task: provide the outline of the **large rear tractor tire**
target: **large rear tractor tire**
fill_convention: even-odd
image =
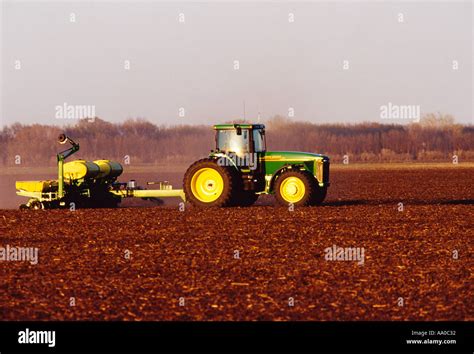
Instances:
[[[309,173],[305,171],[295,170],[288,170],[277,177],[274,188],[276,200],[277,200],[279,204],[286,206],[290,205],[299,206],[305,206],[312,205],[314,202],[316,193],[317,185],[315,178]]]
[[[183,187],[186,198],[192,205],[199,207],[221,207],[230,206],[236,197],[236,187],[238,184],[237,175],[232,169],[232,167],[220,166],[215,160],[206,158],[197,161],[189,167],[185,174],[183,182]]]

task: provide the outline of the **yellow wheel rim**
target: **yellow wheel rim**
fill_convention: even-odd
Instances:
[[[288,177],[281,182],[280,189],[280,194],[284,200],[290,203],[295,203],[300,201],[304,197],[305,193],[305,187],[304,183],[300,178],[294,177]]]
[[[209,203],[214,201],[218,199],[221,195],[224,187],[224,183],[222,178],[218,171],[212,168],[202,168],[195,173],[192,178],[191,183],[191,189],[193,194],[198,200],[202,202]]]

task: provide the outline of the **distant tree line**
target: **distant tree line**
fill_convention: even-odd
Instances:
[[[55,164],[56,154],[63,146],[57,144],[56,139],[59,134],[64,131],[79,143],[81,148],[74,158],[94,159],[105,158],[123,161],[125,157],[129,157],[132,164],[186,164],[207,155],[214,146],[214,132],[209,126],[193,125],[158,126],[145,120],[137,119],[128,120],[122,123],[111,123],[98,118],[92,121],[86,119],[64,129],[56,126],[40,125],[24,125],[17,123],[3,128],[0,133],[0,166],[14,166],[20,162],[24,166],[43,166]],[[295,121],[278,116],[272,118],[265,122],[267,129],[267,149],[272,150],[288,150],[324,153],[330,156],[333,162],[342,162],[344,155],[349,156],[351,162],[442,161],[451,161],[454,155],[458,156],[459,161],[474,161],[474,126],[465,126],[454,123],[452,117],[432,114],[422,118],[420,122],[406,125],[371,123],[349,124],[317,124]]]

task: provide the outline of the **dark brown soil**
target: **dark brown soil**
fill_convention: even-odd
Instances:
[[[206,210],[188,209],[179,212],[178,206],[106,209],[30,211],[0,210],[0,247],[39,247],[39,263],[0,261],[0,320],[380,320],[473,320],[472,281],[472,249],[474,209],[473,169],[415,169],[410,170],[340,170],[334,171],[327,201],[324,206],[291,210],[273,205],[271,198],[262,198],[255,207]],[[329,261],[325,259],[325,249],[334,245],[344,247],[364,247],[365,263],[359,266],[356,261]]]

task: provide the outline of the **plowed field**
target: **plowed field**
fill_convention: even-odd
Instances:
[[[0,247],[37,247],[39,252],[37,265],[27,261],[0,261],[0,320],[469,320],[473,320],[472,255],[474,216],[474,168],[450,168],[396,169],[339,169],[332,171],[330,191],[324,206],[290,209],[273,205],[272,197],[261,198],[254,207],[199,210],[187,206],[185,211],[178,210],[177,202],[161,207],[125,207],[117,209],[52,210],[38,211],[0,210]],[[338,247],[363,249],[363,259],[328,260],[328,249]]]

